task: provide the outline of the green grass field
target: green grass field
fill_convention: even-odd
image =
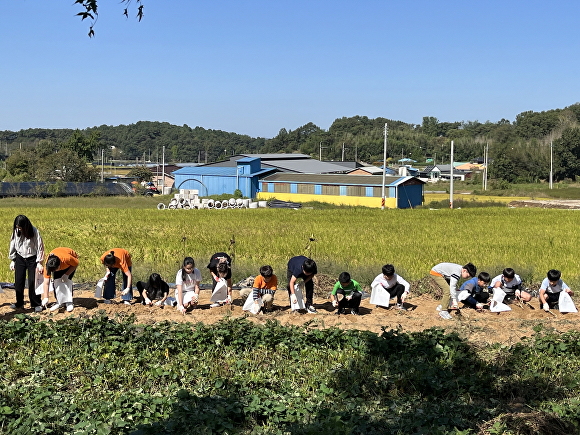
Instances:
[[[385,210],[358,208],[312,209],[156,210],[160,198],[134,198],[90,198],[8,199],[0,201],[1,219],[4,230],[6,268],[0,269],[0,280],[10,282],[13,278],[8,266],[7,252],[14,216],[25,213],[41,231],[47,252],[59,246],[68,246],[79,253],[81,261],[76,277],[79,282],[97,280],[103,273],[98,257],[106,250],[118,247],[127,248],[132,254],[136,278],[141,279],[156,271],[172,282],[184,256],[193,255],[207,282],[205,268],[210,255],[218,251],[234,252],[234,281],[255,273],[262,264],[271,264],[284,280],[287,260],[292,256],[305,254],[317,259],[320,273],[336,275],[345,269],[363,284],[368,284],[385,263],[393,263],[401,274],[412,281],[427,276],[432,265],[446,261],[461,263],[473,262],[480,270],[498,274],[504,267],[512,267],[528,282],[540,282],[550,268],[560,269],[569,286],[580,284],[576,251],[580,241],[577,210],[515,209],[496,207],[451,210],[447,209]],[[312,234],[317,241],[308,242]]]

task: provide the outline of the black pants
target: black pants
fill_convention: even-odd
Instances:
[[[312,276],[308,281],[305,281],[306,304],[307,308],[313,304],[314,284]],[[293,275],[291,271],[288,268],[287,273],[287,281],[288,283],[287,288],[289,295],[291,294],[290,290],[289,283]]]
[[[405,288],[403,284],[397,283],[397,284],[387,290],[387,291],[390,295],[391,298],[397,298],[397,303],[401,304],[402,302],[401,296],[404,294]]]
[[[337,291],[337,295],[342,294],[344,297],[338,303],[338,309],[350,308],[358,310],[362,297],[362,293],[353,291],[351,294],[353,299],[349,300],[347,299],[344,290],[340,289]]]
[[[16,304],[17,307],[24,307],[24,291],[26,279],[26,274],[28,271],[28,281],[29,297],[30,303],[33,308],[41,305],[41,296],[35,294],[36,286],[36,256],[25,258],[17,254],[14,261]]]
[[[468,296],[469,297],[462,302],[472,308],[476,308],[477,303],[486,303],[489,297],[489,293],[487,292],[478,292],[480,293],[475,293]]]

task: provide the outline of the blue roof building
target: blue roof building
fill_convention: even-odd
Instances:
[[[248,157],[237,160],[236,166],[226,167],[207,166],[185,167],[176,170],[172,174],[175,178],[175,187],[178,189],[198,189],[201,196],[217,195],[227,193],[233,194],[235,190],[239,189],[244,197],[255,198],[259,188],[259,178],[275,172],[275,168],[261,168],[261,158],[251,158]]]

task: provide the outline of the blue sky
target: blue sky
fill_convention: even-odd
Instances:
[[[90,23],[74,16],[81,9],[70,0],[5,0],[0,3],[0,40],[2,97],[0,101],[0,130],[18,130],[28,128],[83,128],[104,125],[130,124],[143,120],[202,127],[270,138],[282,128],[293,130],[311,121],[326,130],[336,118],[355,116],[381,117],[419,124],[424,116],[433,116],[445,122],[515,120],[516,115],[526,110],[541,111],[565,107],[580,101],[580,53],[580,1],[532,1],[334,0],[250,0],[244,1],[144,0],[144,20],[137,23],[135,6],[130,7],[130,19],[124,18],[119,0],[99,0],[99,17],[92,40],[87,34]]]

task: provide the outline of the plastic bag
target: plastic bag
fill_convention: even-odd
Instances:
[[[262,306],[263,306],[263,302],[261,297],[260,296],[257,300],[258,304],[254,303],[253,297],[253,293],[250,293],[247,298],[245,302],[243,307],[243,311],[248,311],[252,313],[253,314],[257,314]]]
[[[300,284],[296,284],[294,288],[295,293],[297,301],[297,304],[293,304],[290,299],[290,302],[291,310],[299,310],[304,309],[306,308],[303,297],[302,288],[304,287],[304,283],[302,281]]]
[[[371,305],[375,305],[382,306],[388,308],[389,306],[391,297],[389,292],[378,282],[372,289],[372,290],[369,302]]]
[[[506,294],[503,290],[499,288],[495,288],[494,291],[492,301],[490,304],[490,312],[500,312],[511,311],[511,308],[507,305],[503,303]]]
[[[210,302],[221,302],[225,301],[228,295],[227,290],[227,284],[225,280],[222,280],[218,281],[210,299]]]
[[[562,313],[577,313],[578,311],[572,299],[568,293],[564,291],[561,291],[560,293],[558,305],[559,307],[559,311]]]

